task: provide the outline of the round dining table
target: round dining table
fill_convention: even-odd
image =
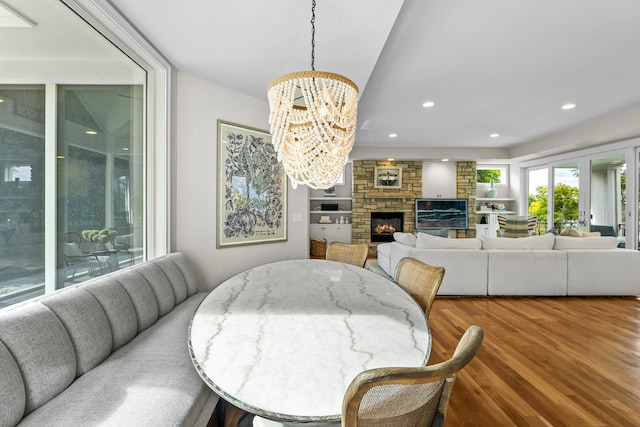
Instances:
[[[222,398],[239,408],[262,417],[287,423],[319,423],[340,422],[343,396],[356,374],[368,369],[395,366],[422,366],[426,364],[431,348],[431,336],[425,314],[411,296],[393,282],[367,269],[334,261],[302,259],[276,262],[249,269],[227,280],[215,288],[202,302],[191,321],[188,344],[193,363],[203,380]]]

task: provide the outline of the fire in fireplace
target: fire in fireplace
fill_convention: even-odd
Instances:
[[[392,241],[394,232],[403,232],[404,213],[400,212],[371,212],[371,242]]]

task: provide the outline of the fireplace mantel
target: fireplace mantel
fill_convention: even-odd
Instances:
[[[364,198],[367,199],[410,199],[419,198],[421,194],[416,194],[415,192],[401,191],[396,191],[394,192],[369,192],[365,193]]]

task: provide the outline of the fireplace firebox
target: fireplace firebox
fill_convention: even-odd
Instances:
[[[403,232],[404,212],[371,212],[371,242],[382,242],[393,241],[393,232]]]

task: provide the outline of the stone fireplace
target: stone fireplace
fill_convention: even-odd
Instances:
[[[415,232],[415,199],[422,197],[422,161],[397,161],[353,160],[353,169],[352,243],[369,243],[371,257],[376,255],[376,247],[381,241],[372,241],[372,213],[398,212],[403,213],[402,226],[403,232]],[[457,197],[468,199],[470,230],[456,230],[455,238],[475,237],[476,183],[476,161],[458,161],[457,166]],[[374,183],[374,171],[376,166],[402,166],[402,189],[375,188]]]
[[[393,241],[393,232],[402,232],[404,223],[404,212],[371,212],[371,225],[370,242],[384,242]]]

